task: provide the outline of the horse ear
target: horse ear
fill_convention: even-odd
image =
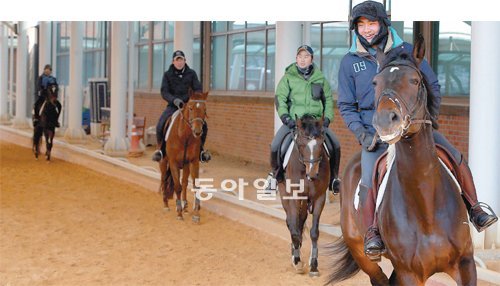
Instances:
[[[296,125],[300,128],[302,127],[302,122],[298,117],[296,113],[295,116]]]
[[[423,37],[422,34],[418,34],[418,35],[415,41],[412,54],[418,65],[424,60],[425,50],[425,42]]]
[[[376,56],[376,60],[378,64],[379,67],[385,60],[386,59],[386,55],[380,47],[377,47]]]

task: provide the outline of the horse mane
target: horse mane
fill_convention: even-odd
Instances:
[[[320,135],[322,131],[322,127],[321,124],[317,125],[318,119],[314,116],[310,114],[304,114],[300,119],[302,127],[304,131],[306,136],[312,136],[316,137]]]
[[[391,49],[386,55],[385,57],[380,64],[380,68],[379,69],[380,71],[392,63],[397,62],[411,62],[414,66],[418,67],[417,61],[416,60],[409,52],[405,51],[401,52],[400,49]]]
[[[206,99],[204,94],[205,93],[201,92],[192,91],[192,94],[190,96],[190,100],[204,100]]]

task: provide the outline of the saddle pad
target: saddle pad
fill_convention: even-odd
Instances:
[[[171,130],[173,125],[173,123],[176,118],[180,112],[182,110],[178,110],[174,112],[171,118],[170,123],[167,130],[165,137],[165,142],[167,141]]]

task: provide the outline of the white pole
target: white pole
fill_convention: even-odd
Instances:
[[[193,57],[193,22],[189,21],[176,21],[174,25],[174,50],[182,50],[186,57],[186,61],[190,66],[190,63],[194,62]],[[167,55],[168,59],[167,62],[171,62],[171,55]]]
[[[500,185],[500,111],[500,64],[500,55],[496,49],[500,44],[500,22],[472,22],[471,47],[471,81],[469,131],[469,160],[471,169],[473,173],[478,195],[478,200],[488,203],[499,216],[500,214],[500,194],[497,190]],[[500,246],[499,227],[497,223],[485,231],[479,234],[474,230],[473,235],[475,247],[490,248],[495,245]]]
[[[25,128],[29,127],[27,116],[27,82],[28,48],[28,40],[26,30],[26,23],[21,21],[18,24],[18,43],[17,47],[16,68],[16,112],[15,116],[13,120],[13,127],[20,128]]]
[[[275,82],[276,88],[284,73],[287,66],[295,62],[297,48],[302,44],[302,23],[297,21],[278,21],[276,24],[276,43],[275,66]],[[277,112],[275,111],[274,130],[275,134],[282,124]]]
[[[76,143],[81,143],[85,142],[86,134],[82,127],[82,117],[83,95],[82,82],[83,60],[83,33],[84,29],[83,22],[73,21],[70,25],[71,32],[70,41],[70,66],[69,89],[68,122],[68,126],[63,137],[69,142]]]
[[[127,133],[129,137],[132,131],[133,120],[134,114],[134,85],[135,63],[135,37],[134,22],[130,21],[128,24],[128,129]]]
[[[106,143],[104,147],[105,154],[112,156],[125,156],[128,152],[128,143],[125,137],[126,111],[127,95],[127,23],[119,21],[112,22],[111,41],[111,103],[110,138]]]
[[[44,66],[47,64],[51,64],[51,49],[52,45],[51,40],[52,42],[51,35],[51,27],[50,22],[49,22],[43,21],[45,22],[40,22],[39,27],[40,27],[39,38],[39,74],[43,74]]]
[[[15,98],[14,91],[14,34],[12,30],[9,30],[10,39],[9,50],[9,114],[12,118],[14,115],[14,102]]]
[[[0,24],[0,124],[10,124],[10,117],[8,111],[8,89],[7,85],[8,73],[8,43],[7,28],[5,24]]]

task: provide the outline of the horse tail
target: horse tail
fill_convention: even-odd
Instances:
[[[164,182],[164,186],[163,190],[164,192],[164,197],[168,198],[166,199],[171,199],[173,198],[174,190],[174,183],[171,172],[170,168],[168,168],[165,174]]]
[[[340,238],[326,247],[329,256],[335,256],[330,268],[333,271],[328,275],[326,284],[325,285],[337,283],[352,277],[357,274],[361,270],[351,254],[342,236]]]

